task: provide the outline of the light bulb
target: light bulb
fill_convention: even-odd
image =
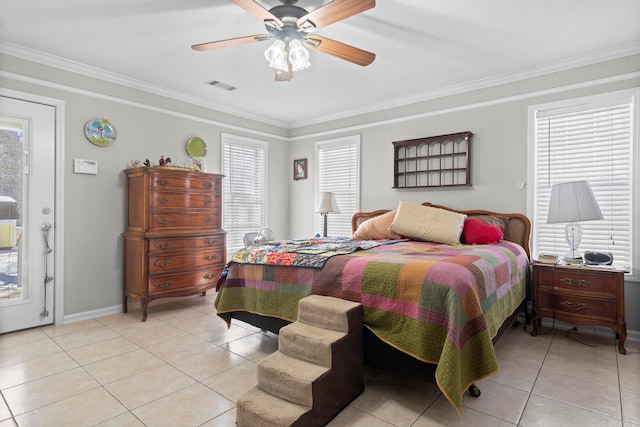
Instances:
[[[288,66],[286,52],[286,47],[285,42],[277,38],[270,47],[265,50],[264,55],[267,61],[269,62],[269,66],[278,70],[288,71]]]
[[[309,53],[304,47],[302,43],[299,39],[294,39],[289,42],[289,54],[288,58],[292,66],[292,71],[298,71],[306,68],[310,66],[309,57]]]

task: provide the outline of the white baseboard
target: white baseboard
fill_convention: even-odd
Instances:
[[[95,318],[118,313],[122,313],[123,308],[121,304],[117,305],[100,309],[66,315],[63,318],[64,324]]]
[[[105,316],[123,312],[123,307],[122,304],[100,309],[77,313],[64,316],[63,321],[64,324]],[[155,305],[159,305],[184,300],[186,297],[175,297],[171,298],[164,298],[156,300],[152,303]],[[141,306],[140,301],[128,301],[128,311],[140,310]],[[200,295],[194,295],[195,297]]]

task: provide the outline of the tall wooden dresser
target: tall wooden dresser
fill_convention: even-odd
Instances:
[[[128,311],[127,298],[141,301],[142,321],[146,321],[148,305],[153,299],[184,296],[200,293],[204,295],[208,289],[214,288],[226,261],[225,234],[221,227],[221,186],[223,176],[169,167],[140,167],[125,170],[127,177],[127,228],[124,234],[124,312]]]

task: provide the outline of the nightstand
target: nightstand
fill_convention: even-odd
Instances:
[[[609,327],[617,333],[618,343],[618,349],[621,354],[627,354],[624,345],[627,336],[624,312],[624,271],[611,268],[576,265],[548,264],[533,262],[531,265],[533,274],[532,295],[533,300],[532,321],[532,335],[536,336],[538,332],[538,320],[544,317],[549,317],[575,325],[593,325]]]

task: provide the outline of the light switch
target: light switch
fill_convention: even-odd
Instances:
[[[98,161],[92,160],[78,159],[74,159],[74,173],[81,174],[87,174],[98,175]]]

